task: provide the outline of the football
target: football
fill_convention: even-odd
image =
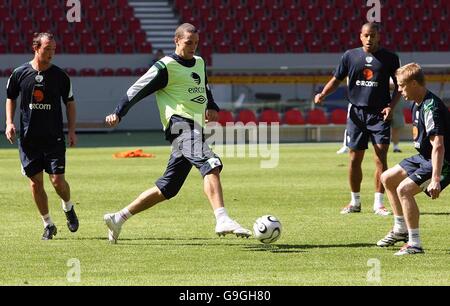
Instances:
[[[267,244],[277,241],[280,237],[282,229],[282,226],[279,220],[275,217],[271,215],[266,215],[261,217],[256,220],[253,226],[254,236],[257,239],[261,242]]]

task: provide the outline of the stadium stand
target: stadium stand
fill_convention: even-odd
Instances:
[[[405,120],[405,123],[410,124],[412,123],[412,114],[410,109],[408,108],[404,108],[403,112]]]
[[[286,111],[284,115],[284,118],[283,123],[289,125],[304,125],[306,122],[303,115],[301,111],[297,109],[291,109],[287,111]]]
[[[227,123],[233,123],[234,121],[234,117],[232,112],[227,110],[222,110],[218,112],[219,117],[218,121],[220,125],[225,126],[226,126]]]
[[[317,109],[313,109],[308,112],[307,120],[307,124],[318,125],[325,125],[329,123],[325,112],[321,109],[319,108],[315,108]]]
[[[343,109],[334,109],[330,114],[330,123],[335,124],[346,124],[347,116],[347,111]]]
[[[240,111],[239,112],[236,121],[237,122],[241,122],[244,124],[251,123],[249,122],[258,123],[255,113],[251,110],[242,110]]]
[[[266,109],[262,111],[259,118],[259,122],[262,123],[268,123],[266,124],[275,123],[279,123],[280,121],[280,117],[278,111],[271,109]]]
[[[82,9],[85,13],[86,22],[74,23],[68,23],[66,19],[66,0],[4,0],[0,6],[0,53],[23,53],[28,52],[31,39],[33,33],[47,31],[54,33],[58,41],[62,41],[61,48],[57,52],[62,53],[76,54],[85,53],[151,53],[152,49],[151,43],[146,41],[146,36],[141,28],[140,21],[134,17],[134,13],[127,0],[92,0],[87,4],[83,2],[87,7]]]
[[[206,42],[201,45],[201,53],[209,61],[212,53],[226,53],[230,52],[243,53],[330,52],[342,52],[352,46],[358,46],[358,33],[352,29],[359,28],[365,21],[367,8],[363,0],[326,0],[310,1],[288,0],[191,0],[185,1],[175,0],[174,7],[182,21],[194,23],[199,27],[202,33],[214,33],[210,35],[206,34]],[[449,2],[441,0],[417,1],[418,10],[410,7],[406,0],[394,1],[383,0],[382,5],[389,15],[385,22],[381,23],[382,30],[387,34],[384,43],[387,47],[396,51],[449,51],[448,38],[448,26]],[[217,16],[221,17],[217,23]],[[407,43],[403,44],[406,38]]]
[[[285,54],[296,53],[295,57],[317,53],[338,55],[348,48],[359,46],[358,30],[365,21],[368,8],[364,0],[174,0],[165,5],[176,13],[177,22],[191,22],[201,30],[201,39],[198,52],[205,58],[208,65],[212,65],[212,54],[222,53],[242,56],[269,53]],[[139,15],[148,15],[148,11],[133,9],[132,3],[147,4],[152,1],[104,0],[83,1],[83,23],[67,23],[66,14],[66,0],[2,0],[0,4],[0,54],[29,54],[31,50],[30,42],[35,31],[52,31],[58,41],[57,53],[72,55],[120,55],[148,54],[152,52],[152,44],[147,41],[149,28],[155,25],[144,22]],[[214,72],[219,70],[209,69],[208,81],[212,84],[225,84],[232,87],[244,84],[300,84],[300,89],[294,93],[273,93],[279,96],[257,95],[261,87],[246,91],[248,97],[254,97],[254,106],[242,105],[220,113],[220,124],[238,121],[247,122],[280,122],[285,125],[341,125],[345,123],[346,113],[345,87],[340,88],[326,100],[321,109],[311,110],[311,105],[299,99],[306,100],[304,92],[312,92],[317,90],[316,84],[324,84],[331,75],[331,71],[292,71],[289,66],[289,71],[275,72],[261,70]],[[383,9],[382,32],[382,45],[397,52],[415,52],[450,51],[448,42],[449,36],[448,20],[450,9],[450,0],[418,0],[413,4],[406,0],[392,1],[382,0]],[[66,72],[71,76],[88,77],[129,77],[142,76],[150,68],[141,62],[126,68],[127,63],[109,67],[110,63],[103,62],[89,68],[89,64],[76,65],[72,62],[67,62]],[[431,79],[442,84],[448,75],[448,70],[439,76],[430,71]],[[8,77],[12,71],[7,65],[0,66],[0,76]],[[295,96],[299,102],[292,105],[283,103]],[[404,111],[406,122],[411,123],[409,110]],[[164,31],[156,27],[157,36]],[[151,40],[155,45],[160,42]],[[174,33],[168,31],[170,37]],[[249,110],[236,111],[245,108]]]

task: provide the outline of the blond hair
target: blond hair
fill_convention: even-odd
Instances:
[[[408,82],[412,80],[418,81],[416,82],[425,87],[425,77],[422,69],[420,65],[416,63],[409,63],[397,69],[396,73],[395,74],[397,78],[397,79],[401,77],[404,81]]]
[[[192,33],[198,33],[198,32],[197,28],[193,25],[189,23],[184,23],[179,26],[178,27],[175,32],[175,38],[181,38],[183,37],[185,32]]]

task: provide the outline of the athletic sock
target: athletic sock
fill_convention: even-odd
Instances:
[[[43,221],[44,225],[44,228],[48,226],[49,225],[54,225],[54,224],[50,216],[50,214],[45,214],[47,215],[41,216],[41,217]]]
[[[374,211],[375,211],[380,208],[384,208],[384,193],[376,192],[375,191],[374,198],[374,203],[373,207]]]
[[[125,208],[120,211],[114,214],[114,220],[116,224],[121,225],[130,218],[131,218],[132,215],[128,209],[129,208]]]
[[[351,192],[351,203],[349,203],[353,206],[361,206],[360,193],[358,192]]]
[[[214,210],[214,214],[216,218],[216,222],[218,223],[222,222],[228,218],[230,218],[229,217],[225,208],[226,207],[221,207]]]
[[[72,211],[73,204],[70,200],[66,202],[63,200],[61,200],[63,210],[66,212],[70,211],[71,209]]]
[[[394,216],[394,226],[393,231],[396,233],[406,233],[407,231],[407,229],[405,221],[403,216]]]
[[[408,245],[416,247],[421,247],[420,235],[419,234],[419,229],[408,229],[409,237]]]

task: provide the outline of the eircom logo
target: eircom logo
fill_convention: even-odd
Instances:
[[[357,86],[368,87],[378,87],[378,82],[372,81],[363,81],[357,80],[356,83]]]
[[[30,103],[29,106],[30,110],[51,110],[51,104],[32,103]]]

